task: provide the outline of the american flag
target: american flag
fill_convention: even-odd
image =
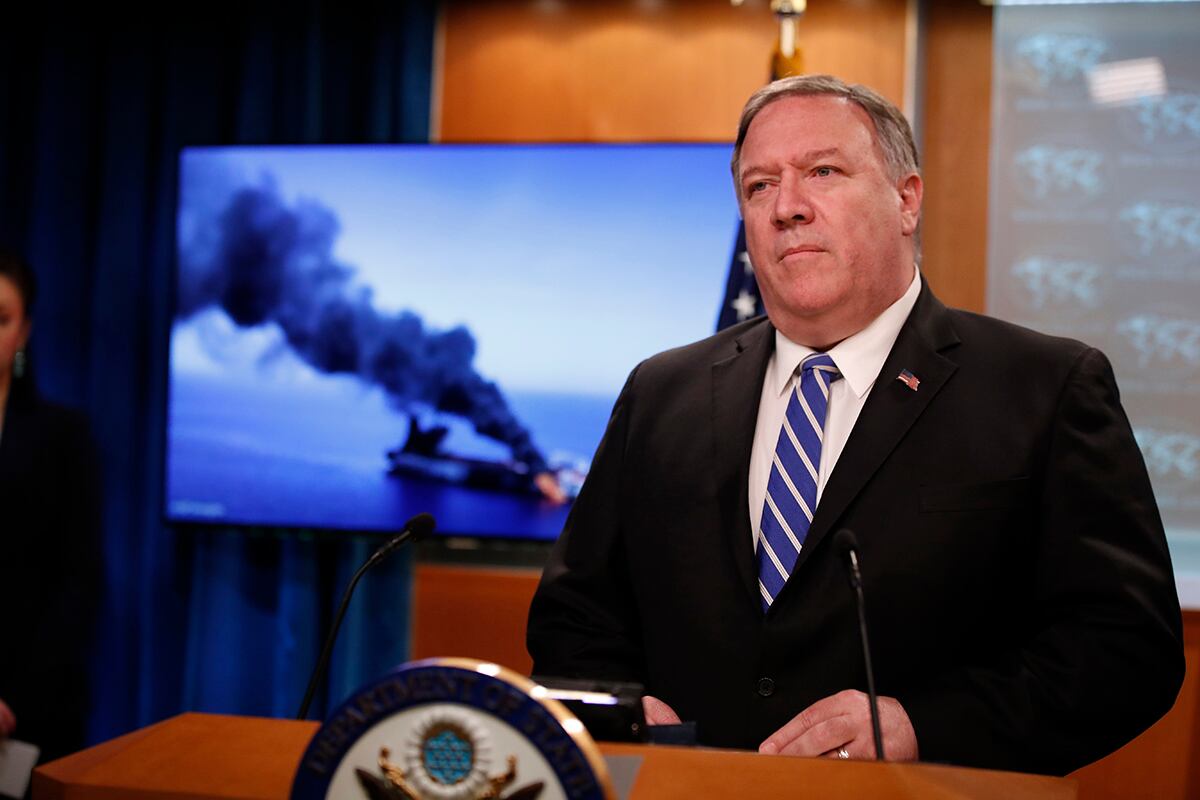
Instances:
[[[905,369],[900,372],[896,379],[903,383],[914,392],[918,390],[920,381],[913,373],[906,369]]]
[[[739,222],[736,242],[731,261],[724,298],[719,311],[716,329],[718,331],[745,320],[765,313],[746,246],[744,224]]]

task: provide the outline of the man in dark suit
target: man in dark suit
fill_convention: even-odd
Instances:
[[[872,91],[820,75],[778,81],[752,96],[742,117],[732,166],[751,256],[768,315],[647,360],[631,373],[531,607],[528,640],[537,674],[631,680],[646,684],[649,721],[696,720],[701,743],[799,755],[870,759],[874,751],[855,613],[844,560],[830,542],[837,528],[853,529],[860,546],[886,757],[1064,774],[1120,746],[1170,709],[1183,675],[1180,611],[1159,514],[1107,360],[1095,349],[940,305],[918,275],[916,239],[922,192],[911,131],[900,112]]]

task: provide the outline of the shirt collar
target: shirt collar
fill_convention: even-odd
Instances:
[[[857,397],[862,398],[871,387],[879,373],[918,297],[921,283],[919,270],[914,270],[914,277],[904,294],[886,309],[865,328],[840,342],[828,351],[843,378]],[[771,369],[771,384],[780,396],[788,389],[793,376],[804,359],[816,351],[809,347],[793,342],[776,329],[776,348]]]

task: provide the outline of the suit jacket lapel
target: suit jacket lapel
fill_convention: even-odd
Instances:
[[[774,349],[774,327],[765,321],[749,329],[735,340],[737,353],[712,365],[714,472],[717,497],[722,518],[719,522],[733,557],[733,561],[750,600],[757,607],[759,603],[757,566],[753,550],[748,508],[748,469],[758,411],[761,388],[769,358]]]
[[[957,368],[956,364],[941,353],[959,341],[949,321],[945,307],[932,295],[927,284],[923,284],[919,298],[885,362],[824,490],[793,574],[801,569],[821,541],[834,527],[850,503],[880,468],[897,445]],[[903,369],[919,378],[919,388],[914,391],[897,379]]]

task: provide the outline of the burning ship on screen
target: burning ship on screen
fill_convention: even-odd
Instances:
[[[542,492],[535,483],[536,472],[526,463],[512,459],[506,460],[491,460],[454,454],[443,449],[443,443],[449,431],[449,427],[435,424],[422,430],[416,416],[411,416],[408,436],[403,446],[387,451],[390,473],[399,476],[443,482],[477,489],[512,493],[540,497]],[[558,459],[547,465],[544,471],[553,475],[567,499],[573,499],[577,496],[587,472],[587,465]]]
[[[413,311],[388,312],[377,307],[370,289],[356,280],[357,268],[337,260],[332,252],[341,227],[333,211],[310,199],[288,205],[271,179],[260,184],[233,189],[225,202],[203,213],[190,213],[179,234],[180,275],[177,314],[180,321],[211,307],[219,307],[239,329],[273,324],[281,331],[287,347],[307,365],[326,375],[352,375],[366,386],[382,388],[392,408],[410,418],[409,436],[400,447],[386,451],[387,468],[392,474],[503,492],[538,495],[537,476],[553,475],[567,498],[575,497],[587,468],[564,457],[551,466],[498,387],[475,369],[476,340],[463,325],[444,330],[432,329]],[[478,435],[501,444],[512,454],[508,460],[491,460],[452,454],[443,446],[448,428],[437,424],[423,429],[416,418],[425,413],[466,420]]]

